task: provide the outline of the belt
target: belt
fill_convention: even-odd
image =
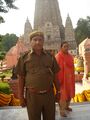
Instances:
[[[41,94],[45,94],[49,92],[51,88],[50,86],[47,90],[39,90],[41,91],[34,89],[36,88],[27,87],[28,90],[32,93]]]

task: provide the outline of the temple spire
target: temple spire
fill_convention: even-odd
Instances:
[[[29,21],[28,17],[27,17],[24,28],[24,42],[26,45],[28,47],[30,43],[29,36],[29,35],[32,31],[32,27]]]
[[[62,41],[63,38],[64,40],[64,31],[63,27],[64,29],[62,22],[61,14],[60,12],[58,0],[36,0],[35,8],[34,23],[34,29],[39,29],[43,31],[45,35],[45,48],[48,49],[59,49],[61,41]]]
[[[65,41],[67,41],[70,45],[70,49],[71,51],[76,53],[76,49],[77,47],[75,38],[75,34],[72,23],[71,19],[69,15],[68,13],[65,25]]]

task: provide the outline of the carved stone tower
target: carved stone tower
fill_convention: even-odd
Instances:
[[[32,28],[30,23],[28,19],[28,17],[25,23],[24,30],[24,42],[27,47],[31,47],[30,46],[29,34],[32,32]]]
[[[77,51],[77,47],[76,43],[74,30],[72,24],[72,22],[68,14],[65,25],[65,41],[67,41],[69,43],[70,47],[70,52],[74,55],[75,55]]]
[[[62,20],[59,8],[58,0],[36,0],[35,9],[34,24],[34,29],[38,29],[43,31],[45,35],[45,43],[44,48],[47,49],[58,50],[60,46],[61,41],[64,40],[64,28],[62,22]]]
[[[77,54],[77,47],[75,38],[74,31],[72,24],[72,22],[69,16],[69,14],[67,17],[65,27],[64,27],[62,23],[62,19],[59,7],[58,0],[36,0],[35,6],[34,23],[34,27],[33,29],[39,30],[43,31],[45,36],[44,35],[45,41],[44,48],[47,50],[52,50],[57,51],[61,48],[60,47],[61,42],[65,40],[66,41],[70,44],[70,51],[73,55]],[[30,44],[29,35],[32,31],[32,28],[30,23],[28,19],[28,17],[25,23],[24,30],[24,42],[26,46],[26,47],[30,48]]]

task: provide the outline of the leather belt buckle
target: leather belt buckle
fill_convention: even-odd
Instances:
[[[39,91],[39,94],[42,94],[47,93],[47,90],[42,90],[44,91]]]

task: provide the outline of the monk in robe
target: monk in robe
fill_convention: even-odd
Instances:
[[[59,103],[60,109],[60,115],[63,117],[67,117],[66,111],[72,111],[72,107],[71,109],[70,105],[71,97],[72,99],[75,95],[75,80],[74,67],[74,63],[73,56],[68,52],[69,48],[69,44],[65,41],[61,44],[61,49],[56,55],[56,59],[58,63],[59,64],[61,69],[58,73],[57,76],[58,81],[59,79],[60,87],[60,99]]]

